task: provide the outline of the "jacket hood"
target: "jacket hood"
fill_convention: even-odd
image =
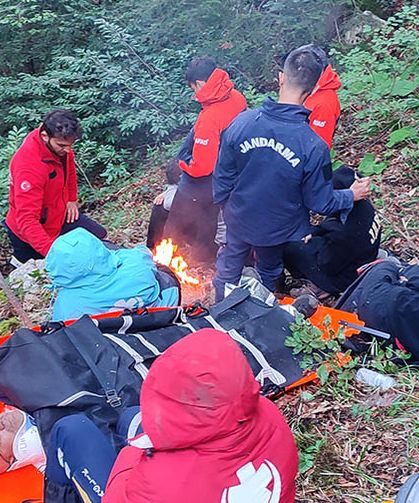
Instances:
[[[153,365],[143,385],[140,399],[144,431],[157,450],[181,449],[206,444],[207,449],[214,448],[217,440],[223,439],[224,445],[226,437],[231,437],[232,442],[239,442],[242,434],[250,429],[257,411],[260,398],[259,387],[245,358],[236,342],[228,335],[213,329],[203,329],[182,339],[169,348]]]
[[[116,271],[120,264],[120,260],[116,253],[106,248],[104,244],[99,239],[83,228],[77,228],[61,236],[56,239],[46,257],[46,269],[55,287],[63,287],[74,288],[95,282],[95,277],[103,275],[109,276]]]
[[[270,116],[270,117],[289,122],[307,122],[309,117],[310,111],[301,105],[289,104],[284,103],[280,103],[270,97],[266,97],[263,103],[262,107],[262,111]]]
[[[234,84],[230,79],[228,73],[220,68],[216,68],[212,73],[206,83],[196,95],[197,101],[203,105],[208,105],[217,102],[225,100],[234,88]]]
[[[341,86],[341,82],[339,76],[334,71],[330,65],[328,65],[320,77],[312,93],[313,94],[318,91],[323,90],[338,90]]]

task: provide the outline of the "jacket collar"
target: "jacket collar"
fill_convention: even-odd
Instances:
[[[63,161],[61,158],[52,152],[41,138],[40,134],[42,129],[39,127],[30,133],[29,135],[34,143],[36,144],[39,150],[40,156],[42,161],[48,163],[53,162],[58,163],[61,165]]]
[[[266,97],[263,103],[262,107],[262,111],[271,117],[278,120],[289,122],[308,122],[308,118],[311,112],[302,105],[288,104],[280,103],[276,101],[270,97]]]

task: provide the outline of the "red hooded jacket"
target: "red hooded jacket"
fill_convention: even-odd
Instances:
[[[332,148],[333,138],[337,123],[340,116],[341,110],[338,96],[336,91],[342,86],[339,78],[330,65],[327,65],[311,95],[304,101],[304,106],[308,109],[312,111],[309,118],[311,128],[326,142],[330,149]]]
[[[213,171],[217,161],[220,138],[222,133],[239,113],[245,110],[247,106],[245,97],[235,88],[226,71],[216,68],[199,92],[195,95],[202,108],[194,127],[194,136],[191,156],[191,161],[179,160],[179,167],[189,175],[193,177],[209,176]]]
[[[203,329],[182,339],[167,350],[153,365],[143,385],[140,401],[145,434],[141,435],[125,448],[119,454],[109,478],[103,503],[290,503],[295,502],[295,478],[297,473],[298,455],[291,431],[277,407],[259,394],[259,385],[255,380],[249,366],[238,345],[227,334],[211,329]],[[152,444],[154,451],[147,456],[146,447]]]
[[[10,174],[9,209],[6,219],[6,223],[12,232],[23,241],[29,244],[42,255],[46,255],[55,239],[59,234],[65,219],[68,201],[77,201],[77,184],[76,171],[73,150],[68,154],[64,162],[49,149],[40,137],[40,129],[38,128],[29,134],[11,160]]]

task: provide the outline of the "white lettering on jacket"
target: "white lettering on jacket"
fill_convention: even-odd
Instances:
[[[207,146],[209,141],[209,139],[195,138],[195,140],[194,140],[196,144],[201,144],[199,145]]]
[[[314,126],[320,127],[324,127],[326,125],[326,121],[324,121],[314,120],[313,123]]]
[[[373,221],[370,230],[369,228],[370,242],[372,246],[376,241],[378,237],[380,229],[381,229],[380,220],[378,214],[376,214]]]
[[[286,147],[281,143],[272,138],[269,139],[264,137],[257,137],[255,138],[251,138],[249,141],[247,140],[240,144],[240,152],[244,154],[250,150],[256,148],[270,148],[279,154],[284,158],[295,168],[300,162],[299,157],[295,157],[295,153],[287,147]]]
[[[261,465],[257,471],[251,461],[239,469],[236,474],[241,484],[224,489],[220,503],[279,503],[281,492],[281,479],[278,470],[272,462],[265,460]]]

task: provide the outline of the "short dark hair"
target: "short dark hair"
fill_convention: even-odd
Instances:
[[[63,109],[56,109],[47,113],[43,120],[41,130],[45,131],[50,137],[66,139],[77,139],[81,137],[82,133],[79,121],[71,111]]]
[[[319,59],[310,49],[300,48],[294,50],[290,53],[285,61],[284,68],[284,73],[290,85],[301,90],[303,92],[310,93],[315,86],[323,70],[322,65]]]
[[[199,80],[202,81],[207,81],[210,76],[217,67],[215,60],[211,57],[205,56],[194,58],[189,64],[186,71],[186,80],[188,84],[195,83]]]
[[[176,159],[171,159],[166,166],[166,175],[167,183],[170,185],[177,185],[179,182],[182,171],[179,166],[178,164],[178,160]]]
[[[321,64],[323,71],[328,65],[328,57],[326,51],[321,47],[317,45],[313,44],[309,44],[304,46],[299,47],[299,50],[308,50],[312,51]]]

